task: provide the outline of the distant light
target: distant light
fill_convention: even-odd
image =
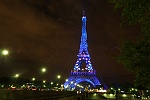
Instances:
[[[128,95],[124,94],[121,96],[125,97]]]
[[[62,77],[59,75],[57,75],[57,78],[60,79]]]
[[[35,81],[35,78],[32,78],[32,81]]]
[[[96,96],[98,94],[94,93],[93,96]]]
[[[8,53],[8,50],[3,50],[2,53],[4,55],[8,55],[9,51]]]
[[[65,88],[68,88],[68,85],[66,85]]]
[[[98,92],[102,92],[103,93],[108,91],[105,90],[98,90]]]
[[[42,72],[46,72],[46,68],[42,68]]]
[[[124,93],[124,91],[121,91],[121,93]]]
[[[13,77],[17,77],[15,78],[19,77],[19,74],[17,74]]]
[[[43,80],[43,83],[46,83],[46,80]]]
[[[73,84],[73,81],[71,81],[71,84]]]
[[[51,82],[51,86],[53,83],[54,82]]]
[[[136,88],[135,91],[138,91]]]
[[[1,85],[2,89],[4,86],[5,85]]]
[[[113,95],[114,94],[110,94],[111,98]]]

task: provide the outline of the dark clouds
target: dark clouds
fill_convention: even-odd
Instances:
[[[91,0],[86,4],[78,0],[22,0],[1,0],[0,3],[0,48],[1,50],[5,48],[9,50],[10,54],[5,59],[3,70],[8,71],[2,75],[11,75],[15,73],[22,73],[22,76],[27,78],[32,77],[41,77],[39,71],[42,66],[46,66],[48,70],[46,74],[45,78],[49,79],[59,73],[61,73],[66,78],[70,75],[70,70],[72,70],[77,58],[77,52],[78,54],[81,32],[81,25],[82,9],[86,7],[87,23],[88,40],[89,48],[89,52],[91,55],[91,59],[93,64],[93,68],[96,69],[98,77],[100,76],[105,77],[111,77],[117,81],[122,77],[126,78],[127,75],[133,75],[128,72],[119,64],[112,58],[120,52],[116,49],[120,46],[121,38],[125,37],[133,39],[134,35],[138,30],[134,27],[130,28],[126,26],[124,27],[120,27],[121,20],[118,12],[113,11],[113,5],[108,3],[106,0]]]

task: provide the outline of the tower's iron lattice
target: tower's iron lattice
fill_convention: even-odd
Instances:
[[[78,57],[76,62],[74,66],[74,68],[71,72],[70,76],[64,84],[64,88],[67,89],[71,90],[75,89],[75,88],[78,83],[86,81],[87,82],[91,83],[94,87],[99,86],[101,85],[100,81],[99,81],[96,76],[96,72],[97,71],[93,70],[92,64],[90,58],[90,54],[88,52],[87,34],[86,29],[86,21],[87,21],[86,17],[85,12],[83,12],[82,23],[82,34],[81,39],[79,52],[77,56]],[[86,64],[85,68],[81,68],[81,66],[84,62]]]

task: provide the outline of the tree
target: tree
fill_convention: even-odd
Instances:
[[[137,38],[137,40],[133,42],[134,41],[127,40],[123,40],[122,46],[120,48],[120,53],[121,53],[117,58],[118,61],[123,64],[124,67],[129,70],[135,73],[136,77],[135,82],[136,85],[142,85],[146,87],[150,90],[150,0],[111,0],[111,2],[115,4],[115,9],[121,9],[122,11],[122,18],[124,19],[123,24],[127,23],[127,24],[131,25],[140,24],[141,28],[141,33]]]

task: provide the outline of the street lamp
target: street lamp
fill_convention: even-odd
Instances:
[[[53,82],[51,82],[51,85],[53,85]]]
[[[4,57],[5,56],[9,54],[8,50],[4,50],[0,53],[2,54],[2,58],[1,67],[3,67]]]
[[[46,72],[46,68],[42,68],[41,70],[43,73]]]
[[[17,87],[18,82],[17,79],[20,75],[21,74],[15,74],[14,76],[15,80],[14,78],[14,83]]]
[[[19,76],[19,74],[15,74],[15,76],[13,77],[18,78]]]
[[[35,80],[35,78],[32,78],[33,83]]]
[[[2,53],[2,55],[8,55],[9,54],[8,50],[3,50]]]
[[[61,75],[57,75],[58,82],[57,85],[58,86],[60,82]]]
[[[62,77],[59,75],[57,75],[57,78],[60,79]]]
[[[46,80],[43,80],[43,83],[46,83]]]

